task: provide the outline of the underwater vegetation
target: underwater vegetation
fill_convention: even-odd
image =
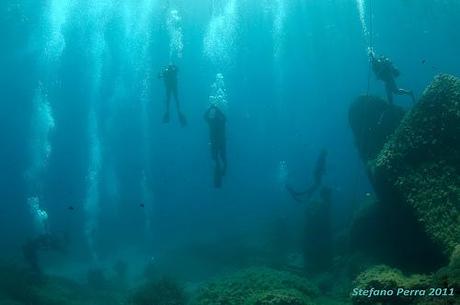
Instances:
[[[430,283],[429,276],[417,275],[406,276],[399,270],[383,265],[379,265],[373,267],[359,275],[355,281],[354,286],[367,289],[389,290],[397,288],[412,289],[424,289],[428,287]],[[376,304],[387,301],[389,297],[383,296],[374,298],[362,297],[357,297],[353,298],[353,304]],[[391,302],[399,304],[403,301],[407,301],[407,297],[403,300],[399,300],[396,298],[391,298]]]
[[[360,274],[356,279],[354,283],[355,287],[367,289],[389,290],[397,288],[401,288],[409,290],[428,290],[425,296],[422,298],[414,296],[398,296],[389,298],[386,296],[380,296],[371,298],[365,297],[353,297],[353,304],[411,304],[415,305],[436,304],[457,304],[454,296],[446,296],[441,299],[429,296],[429,289],[433,287],[440,288],[452,289],[457,292],[460,287],[460,246],[457,246],[450,259],[449,265],[430,275],[413,274],[408,276],[404,275],[400,270],[383,265],[375,266]]]
[[[304,278],[287,272],[266,268],[250,268],[222,278],[219,278],[206,284],[201,288],[191,303],[193,305],[290,305],[304,305],[315,304],[310,300],[319,293],[316,287]]]

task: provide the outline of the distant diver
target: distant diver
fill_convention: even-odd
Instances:
[[[204,118],[208,124],[210,133],[210,137],[211,151],[212,157],[215,163],[214,176],[214,184],[215,188],[220,188],[222,185],[222,180],[223,176],[225,176],[227,168],[226,143],[226,118],[224,114],[220,109],[213,105],[211,105],[205,113]]]
[[[22,247],[23,255],[25,261],[31,270],[33,272],[39,276],[42,272],[39,262],[39,252],[65,252],[66,247],[68,242],[66,238],[54,234],[46,233],[47,234],[42,234],[37,237],[33,239],[29,239]]]
[[[316,192],[322,185],[322,178],[326,171],[326,166],[327,150],[322,150],[316,162],[315,168],[313,172],[313,184],[306,190],[302,192],[298,192],[288,185],[286,185],[286,188],[294,200],[300,203],[306,202],[310,201],[313,196]]]
[[[158,79],[163,79],[165,87],[166,93],[166,109],[165,113],[163,117],[163,123],[169,123],[170,119],[170,106],[171,96],[173,96],[175,100],[180,123],[182,127],[186,127],[187,123],[186,117],[182,113],[180,109],[180,104],[178,94],[178,78],[177,80],[178,69],[176,65],[170,64],[161,71],[158,75]]]
[[[415,96],[413,91],[399,88],[396,83],[395,78],[399,77],[400,71],[395,67],[390,59],[384,56],[376,56],[374,52],[370,50],[369,54],[373,71],[378,79],[384,82],[388,101],[391,104],[393,104],[393,95],[406,95],[411,97],[414,103],[416,102]]]

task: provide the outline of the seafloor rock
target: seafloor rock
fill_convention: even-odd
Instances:
[[[419,102],[405,117],[398,128],[390,137],[382,150],[371,165],[371,171],[376,187],[381,193],[385,193],[384,204],[392,204],[396,206],[404,206],[410,209],[428,237],[436,244],[444,255],[448,258],[460,240],[460,79],[447,75],[441,75],[436,77],[434,81],[425,91]]]
[[[238,272],[230,276],[218,279],[207,284],[202,287],[192,302],[193,305],[278,305],[307,305],[314,304],[309,298],[318,294],[317,288],[301,277],[285,272],[264,268],[253,268]]]
[[[158,281],[151,281],[138,288],[128,302],[128,304],[137,305],[149,305],[153,304],[158,305],[181,305],[186,304],[186,298],[184,289],[177,283],[169,279],[163,279]]]
[[[349,123],[352,129],[354,136],[356,145],[363,161],[366,162],[376,157],[390,136],[399,125],[404,116],[405,112],[401,107],[387,103],[386,101],[378,97],[372,96],[360,96],[352,104],[349,111]]]
[[[352,298],[353,304],[357,305],[366,304],[390,304],[394,305],[399,304],[411,304],[415,301],[417,301],[417,297],[400,296],[396,296],[396,289],[401,288],[414,291],[417,290],[424,290],[432,286],[430,277],[422,275],[417,275],[405,276],[397,269],[393,269],[384,265],[378,265],[360,274],[355,281],[354,286],[358,289],[372,289],[379,291],[394,291],[393,296],[386,295],[374,296],[370,297],[366,296],[353,296]]]

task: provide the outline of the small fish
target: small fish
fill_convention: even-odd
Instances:
[[[68,210],[73,211],[76,209],[72,206],[70,206],[69,205]]]
[[[140,208],[144,208],[145,206],[145,205],[141,203],[139,206]]]
[[[426,60],[424,59],[420,62],[423,64],[427,63],[426,62]]]

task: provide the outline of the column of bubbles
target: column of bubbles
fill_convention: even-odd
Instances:
[[[63,52],[65,48],[66,42],[63,32],[66,25],[68,16],[72,2],[64,0],[55,0],[50,2],[48,8],[42,17],[41,23],[44,25],[38,28],[36,34],[32,40],[32,45],[39,49],[39,58],[38,63],[41,73],[33,101],[33,109],[31,125],[30,148],[29,147],[30,163],[26,173],[27,187],[28,185],[27,203],[29,207],[35,224],[36,234],[44,234],[47,230],[48,215],[45,209],[42,207],[43,203],[42,185],[52,151],[51,135],[55,125],[52,108],[49,99],[48,92],[56,85],[56,81],[53,76],[56,72]]]
[[[222,73],[217,73],[215,80],[211,86],[211,93],[209,97],[209,104],[217,107],[222,110],[220,111],[226,112],[228,109],[228,103],[226,90],[224,77]]]
[[[362,31],[363,35],[367,41],[369,38],[369,34],[368,29],[366,23],[366,9],[365,0],[356,0],[356,4],[359,15]]]
[[[182,58],[184,45],[183,44],[183,36],[182,23],[182,19],[178,10],[176,9],[171,9],[168,14],[166,22],[169,38],[169,44],[170,52],[169,56],[170,64]]]
[[[92,77],[90,92],[90,109],[88,117],[89,159],[86,180],[86,196],[84,204],[85,216],[86,216],[84,229],[89,249],[93,259],[97,261],[97,252],[95,248],[95,240],[98,228],[98,224],[100,204],[101,170],[104,161],[101,141],[101,137],[98,116],[98,111],[101,97],[100,96],[104,60],[107,50],[107,45],[105,37],[106,26],[112,15],[113,9],[113,5],[111,0],[101,0],[85,4],[86,7],[80,11],[86,12],[81,18],[88,20],[87,26],[91,28],[91,34],[88,38],[91,64],[90,68]]]
[[[273,7],[271,7],[273,15],[273,30],[274,52],[274,58],[279,59],[282,51],[284,30],[286,15],[286,4],[284,0],[276,0],[271,2]]]
[[[225,5],[217,5],[213,0],[213,8],[212,17],[205,35],[203,43],[205,56],[216,66],[229,65],[232,60],[232,52],[235,47],[235,44],[238,21],[238,5],[237,0],[228,0]]]
[[[94,260],[97,260],[97,255],[95,249],[95,236],[98,225],[99,203],[100,194],[99,190],[101,165],[102,161],[101,147],[98,130],[98,124],[95,112],[91,111],[89,123],[90,143],[89,166],[87,174],[87,183],[86,198],[84,206],[86,216],[85,233],[91,254]]]

